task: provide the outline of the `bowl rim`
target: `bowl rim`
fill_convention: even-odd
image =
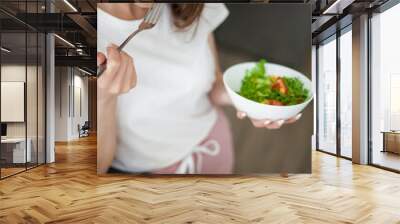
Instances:
[[[256,64],[259,62],[252,61],[248,61],[246,62],[242,62],[231,66],[223,72],[223,81],[225,88],[227,88],[236,95],[242,98],[246,101],[260,105],[270,107],[278,107],[285,108],[296,107],[300,106],[304,104],[308,104],[314,97],[314,93],[312,89],[312,81],[306,76],[301,72],[297,70],[287,66],[280,64],[271,62],[267,62],[265,66],[269,64],[277,65],[283,67],[290,69],[299,73],[311,83],[311,88],[308,88],[310,95],[308,98],[301,103],[292,105],[286,105],[282,106],[278,105],[272,105],[260,103],[249,99],[239,94],[230,87],[226,82],[226,75],[229,70],[236,66],[247,64]],[[283,74],[281,77],[285,77]]]

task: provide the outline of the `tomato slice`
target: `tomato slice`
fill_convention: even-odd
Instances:
[[[272,89],[278,90],[281,94],[287,94],[288,90],[288,89],[285,84],[283,79],[281,78],[277,78],[273,85],[272,84]]]
[[[281,102],[277,100],[270,99],[266,99],[264,102],[265,104],[272,105],[282,106],[285,105]]]

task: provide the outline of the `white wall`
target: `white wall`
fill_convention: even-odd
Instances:
[[[71,103],[70,107],[71,111],[71,118],[70,122],[71,126],[70,133],[73,139],[78,138],[79,134],[78,129],[78,125],[83,125],[88,119],[88,93],[87,89],[88,89],[87,77],[80,76],[83,75],[75,69],[74,71],[73,82],[71,86]]]
[[[56,67],[55,70],[55,128],[55,141],[66,141],[69,139],[68,132],[69,127],[68,123],[69,111],[69,106],[68,99],[69,101],[68,91],[70,80],[68,73],[69,69],[66,67]]]
[[[56,141],[70,141],[79,137],[78,124],[83,125],[88,119],[88,78],[83,76],[83,73],[74,68],[68,67],[56,67],[55,100],[55,120],[56,125],[55,138]]]

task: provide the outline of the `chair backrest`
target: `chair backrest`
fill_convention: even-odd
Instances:
[[[84,125],[81,127],[84,128],[89,129],[90,127],[90,122],[89,121],[85,121]]]

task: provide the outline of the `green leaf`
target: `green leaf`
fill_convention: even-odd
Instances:
[[[284,74],[276,74],[281,76],[285,85],[288,90],[286,94],[283,94],[276,89],[272,89],[272,86],[274,83],[273,77],[266,74],[265,64],[267,63],[265,59],[261,59],[252,69],[246,71],[245,76],[242,81],[242,85],[240,89],[239,94],[248,99],[261,103],[263,103],[266,99],[271,100],[277,100],[281,102],[285,105],[293,105],[298,104],[304,102],[308,98],[309,92],[304,86],[302,82],[298,78],[284,77]]]

